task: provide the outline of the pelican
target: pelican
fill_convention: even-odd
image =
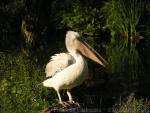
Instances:
[[[69,102],[72,103],[74,103],[70,90],[75,87],[78,86],[83,83],[86,78],[88,74],[88,66],[85,58],[83,57],[86,57],[105,67],[107,63],[98,53],[85,42],[82,39],[81,41],[81,36],[78,32],[72,31],[68,31],[66,35],[65,42],[68,53],[62,53],[56,54],[53,56],[52,56],[50,61],[46,66],[45,72],[48,79],[47,79],[41,83],[43,83],[43,86],[53,88],[57,93],[59,99],[59,103],[61,104],[65,103],[62,100],[60,93],[61,90],[66,90],[69,98]]]

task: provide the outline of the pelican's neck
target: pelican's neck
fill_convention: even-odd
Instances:
[[[88,66],[86,60],[85,58],[84,60],[84,58],[80,53],[76,52],[74,53],[72,53],[73,58],[74,56],[75,61],[76,61],[74,65],[76,65],[76,66],[78,70],[78,72],[82,73],[82,76],[87,76],[88,74]]]
[[[84,64],[85,62],[85,60],[83,56],[79,53],[75,51],[70,54],[75,58],[76,62],[76,63],[80,63]]]

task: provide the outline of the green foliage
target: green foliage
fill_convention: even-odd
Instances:
[[[36,64],[32,60],[25,57],[20,54],[16,54],[0,53],[0,77],[1,75],[0,84],[0,112],[3,113],[36,113],[43,109],[43,108],[49,104],[55,103],[55,100],[47,95],[51,92],[42,86],[38,85],[39,84],[43,81],[43,77],[45,76],[43,70]],[[49,100],[46,99],[49,98]]]
[[[71,8],[68,10],[63,12],[62,19],[61,23],[64,25],[65,25],[75,30],[76,31],[78,31],[85,34],[92,36],[93,36],[95,32],[96,34],[101,28],[101,21],[100,21],[102,17],[100,14],[100,9],[96,8],[88,7],[83,7],[78,3],[73,3]]]
[[[127,101],[121,103],[119,106],[115,107],[114,106],[113,113],[148,113],[150,110],[150,102],[146,100],[142,99],[137,99],[133,97],[129,97],[128,96]]]
[[[59,15],[61,19],[60,22],[60,28],[70,28],[75,31],[77,31],[84,35],[86,35],[86,37],[89,43],[93,46],[94,46],[94,37],[98,35],[99,35],[100,31],[102,27],[102,17],[101,12],[99,7],[86,6],[82,5],[82,3],[78,0],[74,0],[71,2],[69,2],[69,6],[68,7],[58,11],[58,15]]]
[[[25,4],[25,0],[14,0],[10,1],[8,3],[4,3],[4,1],[0,6],[0,11],[11,14],[12,15],[14,15],[16,13],[21,12],[19,11],[23,9],[21,8],[23,8]]]
[[[143,13],[145,6],[145,2],[144,2],[141,0],[128,0],[130,1],[122,0],[111,0],[107,2],[106,3],[102,9],[105,14],[106,18],[106,25],[105,27],[109,28],[111,31],[112,38],[112,42],[119,39],[120,37],[122,41],[122,37],[125,42],[126,40],[126,44],[131,41],[135,39],[133,38],[137,38],[137,33],[136,29],[137,25],[138,25]],[[140,38],[139,36],[138,38]],[[131,43],[132,45],[132,42]]]
[[[108,57],[109,64],[109,68],[111,72],[116,74],[125,76],[128,78],[134,78],[138,76],[143,74],[143,65],[140,58],[139,54],[136,48],[136,44],[140,41],[139,40],[143,38],[136,30],[139,24],[139,22],[141,18],[144,11],[145,6],[145,2],[144,2],[140,0],[132,0],[128,1],[124,0],[111,0],[107,2],[106,2],[102,10],[103,11],[106,18],[106,24],[104,27],[105,29],[105,27],[109,29],[111,33],[111,41],[109,45],[105,46],[106,48],[106,53]]]

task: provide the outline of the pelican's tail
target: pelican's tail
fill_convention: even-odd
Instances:
[[[51,78],[48,79],[42,82],[43,86],[48,87],[53,87],[52,84],[53,83]]]

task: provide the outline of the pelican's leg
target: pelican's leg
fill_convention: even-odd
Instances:
[[[69,105],[67,103],[62,101],[59,91],[58,89],[57,92],[56,90],[59,100],[59,105],[60,103],[63,107],[67,107]]]
[[[70,90],[67,90],[67,94],[69,98],[69,102],[71,103],[75,103],[74,102],[71,95]]]
[[[56,91],[59,99],[59,103],[62,104],[63,103],[60,95],[59,90]]]
[[[74,101],[73,100],[71,95],[70,90],[67,90],[67,94],[69,98],[69,103],[76,105],[78,107],[80,107],[79,103]]]

